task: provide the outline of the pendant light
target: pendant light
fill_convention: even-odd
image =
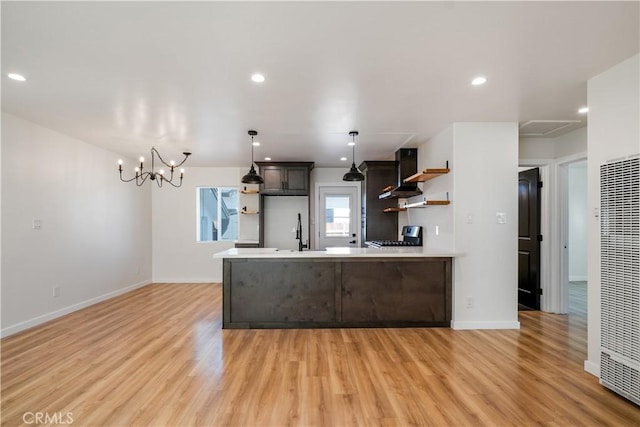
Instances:
[[[262,177],[256,173],[254,166],[254,137],[259,133],[254,130],[249,130],[248,133],[251,137],[251,165],[250,169],[248,173],[242,177],[241,182],[247,184],[263,184],[264,182]]]
[[[364,181],[364,175],[356,168],[355,163],[355,136],[358,135],[358,131],[352,131],[348,133],[352,138],[352,142],[348,145],[351,145],[353,150],[352,153],[353,157],[352,158],[352,165],[350,169],[343,177],[343,181]]]

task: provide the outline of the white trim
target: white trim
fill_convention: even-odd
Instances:
[[[17,333],[57,318],[82,309],[98,303],[126,293],[147,285],[151,283],[150,279],[133,284],[127,287],[98,296],[63,308],[19,323],[5,328],[0,331],[0,339]]]
[[[591,374],[599,378],[600,378],[600,365],[592,362],[588,360],[584,360],[584,370],[590,374]]]
[[[553,295],[555,299],[555,308],[554,313],[564,314],[568,314],[568,166],[564,163],[558,163],[555,165],[556,173],[556,206],[554,214],[555,227],[557,231],[554,241],[554,251],[556,255],[554,258],[554,286],[550,291]]]
[[[569,276],[569,280],[570,282],[581,281],[585,281],[585,283],[588,279],[588,276]]]
[[[530,167],[535,167],[549,165],[555,163],[555,159],[519,159],[519,166],[523,167],[532,166]]]
[[[549,311],[550,305],[548,289],[552,288],[552,266],[553,262],[552,249],[552,218],[550,214],[553,205],[551,197],[554,180],[551,169],[549,165],[538,166],[539,170],[540,180],[543,184],[540,193],[540,233],[543,237],[540,247],[540,286],[543,291],[541,298],[541,311]]]
[[[587,159],[587,153],[588,152],[584,151],[582,152],[576,153],[556,159],[555,162],[558,164],[568,164]]]
[[[451,328],[457,330],[464,330],[487,329],[520,329],[520,322],[516,321],[451,321]]]
[[[205,283],[216,284],[222,283],[222,278],[217,279],[213,278],[197,278],[193,279],[179,278],[158,278],[160,279],[154,277],[152,282],[155,284],[190,284],[194,283],[201,284]]]

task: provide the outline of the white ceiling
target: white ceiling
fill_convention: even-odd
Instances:
[[[194,152],[188,166],[248,166],[250,154],[248,130],[256,128],[261,146],[256,148],[256,161],[270,155],[274,160],[315,161],[318,167],[348,167],[338,158],[351,155],[348,131],[358,130],[356,161],[388,159],[399,146],[418,146],[455,121],[583,120],[581,124],[564,128],[563,133],[585,124],[586,117],[576,111],[587,103],[586,81],[639,51],[639,2],[315,2],[1,2],[2,12],[2,110],[129,157],[145,155],[153,145],[168,156],[187,150]],[[10,71],[24,74],[28,80],[21,84],[5,77]],[[470,80],[479,74],[489,78],[485,86],[471,86]],[[263,72],[267,81],[258,85],[249,79],[253,72]]]

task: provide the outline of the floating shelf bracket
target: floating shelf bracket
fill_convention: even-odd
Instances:
[[[423,208],[427,206],[434,206],[449,205],[450,203],[449,196],[449,192],[447,192],[446,195],[446,200],[427,200],[425,196],[424,201],[413,203],[403,205],[405,209],[414,208]]]

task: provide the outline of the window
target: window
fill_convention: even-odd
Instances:
[[[350,195],[326,195],[325,202],[326,209],[325,220],[325,237],[348,237],[350,230]]]
[[[237,240],[238,234],[238,192],[237,188],[206,187],[197,189],[198,226],[197,235],[197,241],[230,241]]]

